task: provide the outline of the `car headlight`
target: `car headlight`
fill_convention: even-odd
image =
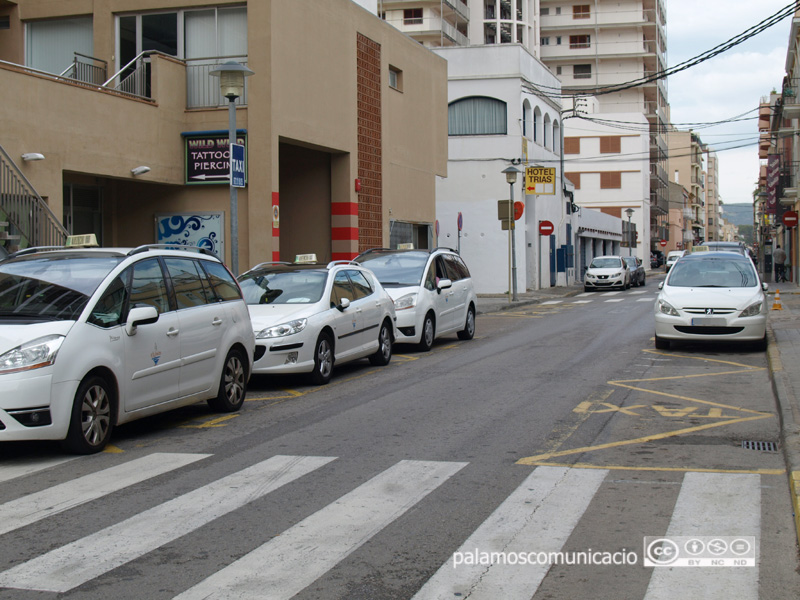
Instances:
[[[657,302],[657,309],[662,313],[672,316],[680,316],[676,309],[670,305],[670,304],[663,300],[659,299]]]
[[[622,272],[618,272],[611,276],[614,278],[618,278],[622,276],[623,274]]]
[[[256,338],[261,339],[282,337],[298,333],[306,327],[307,323],[307,319],[298,319],[263,329],[256,333]]]
[[[0,373],[6,374],[42,368],[53,364],[65,336],[61,335],[49,335],[18,346],[0,356]]]
[[[743,310],[740,316],[745,317],[755,316],[761,313],[762,303],[763,302],[759,301],[749,306]]]
[[[395,309],[400,310],[414,308],[416,305],[417,297],[417,293],[411,293],[401,297],[395,301]]]

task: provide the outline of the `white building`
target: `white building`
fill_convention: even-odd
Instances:
[[[522,171],[527,167],[537,166],[555,169],[555,180],[538,195],[523,195],[523,173],[514,187],[514,200],[524,202],[524,212],[514,231],[513,243],[518,291],[569,284],[582,274],[581,262],[598,254],[618,252],[622,237],[620,220],[588,209],[576,214],[567,209],[568,198],[562,192],[565,184],[569,190],[572,184],[562,181],[561,156],[561,106],[557,98],[536,91],[540,89],[559,89],[558,79],[521,45],[505,45],[438,48],[434,51],[448,61],[449,143],[448,177],[438,179],[436,191],[439,228],[438,244],[460,249],[471,271],[479,293],[504,293],[510,291],[509,233],[501,228],[496,201],[509,199],[511,190],[503,170],[514,164]],[[539,225],[543,220],[552,223],[553,234],[540,236]],[[463,227],[459,236],[459,213]]]

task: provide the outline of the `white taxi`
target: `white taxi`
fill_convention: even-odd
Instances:
[[[301,264],[274,262],[261,264],[239,276],[238,280],[249,308],[256,340],[253,373],[258,374],[310,373],[311,382],[324,385],[330,381],[335,366],[366,357],[373,365],[385,365],[390,362],[393,342],[396,336],[394,303],[368,268],[349,261],[335,261],[325,265],[317,264],[314,255],[302,255]]]
[[[254,341],[247,308],[235,279],[219,259],[203,249],[174,246],[143,246],[133,249],[107,248],[55,248],[22,250],[0,261],[0,442],[23,440],[62,440],[66,450],[84,454],[98,452],[106,446],[116,425],[204,400],[216,411],[231,412],[242,406],[251,369]]]

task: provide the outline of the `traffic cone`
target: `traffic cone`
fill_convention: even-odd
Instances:
[[[780,299],[780,293],[778,289],[776,289],[775,295],[772,307],[772,310],[782,310],[782,307]]]

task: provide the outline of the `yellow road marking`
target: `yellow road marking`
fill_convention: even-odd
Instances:
[[[180,428],[200,429],[205,428],[221,427],[225,426],[225,422],[238,417],[240,414],[233,414],[219,417],[215,419],[198,424],[194,425],[186,424],[179,425]]]
[[[572,425],[564,430],[558,437],[551,442],[549,450],[551,452],[556,450],[564,444],[583,424],[587,420],[591,414],[590,412],[586,412]],[[600,402],[608,399],[614,391],[613,389],[600,392],[594,392],[589,397],[589,402],[591,402],[594,397],[598,397]]]
[[[577,463],[573,464],[565,463],[537,462],[535,463],[530,463],[534,466],[550,466],[585,469],[618,470],[641,471],[672,472],[695,472],[718,473],[750,474],[773,475],[782,475],[786,473],[785,469],[720,469],[706,468],[684,467],[653,467],[643,466],[639,467],[618,465],[595,465],[587,463]]]

